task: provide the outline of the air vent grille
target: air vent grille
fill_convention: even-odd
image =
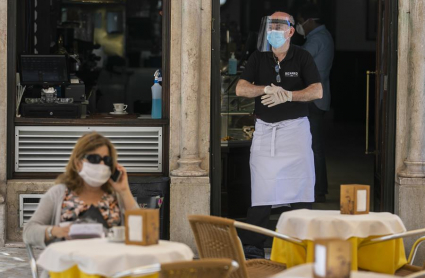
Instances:
[[[20,194],[19,197],[19,205],[20,227],[23,228],[24,224],[26,224],[32,216],[36,210],[40,201],[43,196],[43,194]]]
[[[15,172],[63,172],[68,162],[71,153],[78,138],[84,134],[94,131],[98,132],[111,140],[117,149],[118,157],[118,162],[126,168],[128,172],[162,172],[162,127],[112,127],[40,126],[19,126],[15,128]]]

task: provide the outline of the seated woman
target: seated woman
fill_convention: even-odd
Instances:
[[[83,136],[78,140],[72,153],[65,172],[58,177],[55,185],[48,190],[41,200],[36,211],[24,228],[23,237],[25,243],[44,247],[51,242],[58,239],[69,238],[69,226],[59,226],[60,223],[74,221],[90,210],[98,214],[105,225],[109,227],[121,225],[123,221],[122,210],[131,209],[138,207],[130,191],[127,174],[125,168],[117,163],[117,153],[112,143],[106,137],[94,132]],[[116,169],[122,172],[121,178],[115,182],[109,178]]]

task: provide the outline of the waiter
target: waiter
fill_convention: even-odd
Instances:
[[[255,110],[256,120],[254,136],[251,148],[250,165],[251,174],[252,206],[248,211],[247,222],[262,227],[267,227],[270,214],[272,207],[278,207],[284,205],[290,205],[291,209],[311,208],[314,201],[314,190],[315,178],[314,159],[312,149],[312,141],[308,117],[308,102],[322,98],[322,88],[320,76],[312,56],[306,51],[290,43],[290,39],[295,33],[293,16],[283,12],[277,12],[262,19],[256,51],[252,54],[236,88],[236,95],[255,99]],[[264,246],[265,236],[248,232],[241,232],[240,236],[243,244],[246,258],[264,258]]]

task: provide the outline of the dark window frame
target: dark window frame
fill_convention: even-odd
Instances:
[[[157,120],[138,120],[115,119],[111,120],[65,119],[29,118],[15,118],[16,73],[17,67],[17,54],[21,51],[16,47],[23,44],[22,36],[18,36],[18,29],[23,24],[17,21],[18,12],[23,11],[17,7],[22,1],[8,0],[7,5],[8,16],[7,21],[7,179],[23,178],[24,179],[55,178],[59,173],[14,173],[15,153],[15,126],[53,126],[58,125],[81,126],[138,126],[142,127],[155,126],[159,126],[163,127],[163,168],[161,173],[128,173],[132,176],[169,176],[169,127],[170,105],[170,40],[171,18],[171,0],[163,0],[162,27],[162,33],[163,39],[162,43],[163,51],[162,67],[163,79],[162,103],[163,119]]]

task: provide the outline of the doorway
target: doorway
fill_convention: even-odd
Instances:
[[[328,191],[326,203],[314,203],[313,209],[339,209],[340,184],[366,184],[371,186],[371,211],[392,211],[394,192],[393,172],[394,158],[394,148],[392,144],[394,140],[395,108],[395,84],[384,85],[384,81],[397,72],[392,57],[397,46],[390,39],[396,37],[397,24],[390,25],[391,20],[397,22],[397,4],[381,1],[373,0],[365,1],[309,0],[297,1],[218,0],[213,3],[213,19],[219,21],[219,33],[216,28],[213,33],[213,49],[220,47],[220,53],[215,52],[217,62],[213,61],[212,110],[212,149],[215,154],[212,178],[212,214],[243,220],[245,216],[242,212],[249,206],[250,184],[246,177],[249,170],[249,144],[241,142],[231,142],[247,140],[244,133],[239,136],[231,136],[230,129],[242,129],[237,124],[240,120],[231,120],[230,114],[241,107],[241,101],[234,101],[230,95],[235,85],[225,81],[228,76],[227,65],[233,51],[238,62],[238,71],[241,72],[249,56],[256,48],[256,36],[262,16],[271,14],[275,11],[286,11],[294,15],[301,6],[308,2],[314,2],[321,9],[324,24],[332,35],[335,47],[333,66],[330,75],[331,99],[331,109],[325,113],[325,148],[328,182]],[[370,75],[369,87],[370,91],[368,115],[366,105],[367,71],[376,71],[377,65],[381,65],[378,76]],[[297,34],[292,38],[292,43],[300,45],[304,44],[304,38]],[[249,127],[249,118],[245,117],[243,123]],[[274,228],[275,222],[271,221],[270,228]],[[238,148],[228,148],[239,143]],[[278,215],[273,215],[272,220],[277,220]],[[232,161],[232,150],[236,153]],[[223,153],[223,141],[226,149]],[[367,148],[372,154],[366,154]],[[226,117],[223,121],[223,112]],[[222,85],[217,87],[214,83]]]

